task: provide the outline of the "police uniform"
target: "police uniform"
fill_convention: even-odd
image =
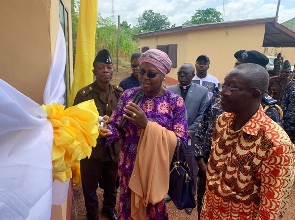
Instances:
[[[281,74],[277,76],[275,76],[270,78],[268,92],[269,90],[269,95],[271,96],[278,101],[278,105],[281,106],[282,97],[283,97],[286,85],[290,82],[290,80],[289,78],[283,79],[281,78]],[[286,69],[291,68],[291,66],[288,60],[285,60],[282,66],[281,67],[282,69]]]
[[[97,144],[92,150],[90,158],[82,159],[80,162],[80,166],[82,185],[88,220],[98,220],[98,199],[96,193],[99,182],[99,185],[103,184],[104,193],[103,208],[103,212],[113,217],[109,219],[117,219],[115,211],[117,191],[116,185],[118,174],[118,157],[120,149],[120,143],[115,143],[106,147],[104,147],[105,138],[98,137]],[[74,105],[83,102],[87,100],[94,99],[98,111],[100,116],[106,115],[110,116],[117,105],[118,100],[123,91],[120,87],[109,84],[107,92],[98,86],[97,81],[79,90],[74,101]],[[97,62],[102,62],[107,64],[111,64],[111,59],[108,51],[104,50],[99,52],[95,59],[94,63]]]
[[[140,86],[139,80],[137,79],[133,73],[130,76],[124,79],[120,82],[119,86],[124,90]]]
[[[295,143],[295,79],[294,79],[289,83],[287,84],[284,95],[282,99],[282,107],[284,114],[282,122],[283,127],[286,132],[289,136],[292,142]]]
[[[269,117],[274,121],[280,125],[281,125],[281,120],[283,116],[283,112],[281,108],[277,104],[277,100],[273,99],[272,97],[265,93],[262,99],[261,103],[263,107],[265,114]]]
[[[274,76],[270,78],[269,87],[269,95],[271,96],[278,101],[278,105],[281,105],[282,98],[285,90],[286,85],[290,82],[290,79],[287,78],[285,81],[281,81],[280,78],[280,76]]]

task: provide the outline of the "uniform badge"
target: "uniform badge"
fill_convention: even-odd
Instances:
[[[241,58],[244,60],[246,60],[248,58],[248,54],[247,51],[245,51],[241,54]]]

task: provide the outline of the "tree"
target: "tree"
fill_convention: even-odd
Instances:
[[[204,10],[196,10],[195,14],[191,17],[191,20],[185,22],[186,25],[197,24],[203,24],[208,23],[221,22],[223,21],[222,16],[222,15],[220,12],[213,8],[208,8]]]
[[[145,10],[142,15],[138,18],[138,26],[143,32],[147,32],[159,30],[166,29],[170,28],[171,23],[165,15],[161,15],[160,13],[156,13],[152,10]]]

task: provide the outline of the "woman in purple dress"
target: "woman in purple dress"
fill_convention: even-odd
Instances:
[[[101,131],[107,136],[106,141],[106,145],[112,142],[122,139],[122,143],[119,158],[120,194],[118,215],[119,219],[125,220],[130,219],[131,209],[131,191],[128,185],[134,167],[140,135],[142,131],[146,128],[148,121],[156,122],[163,127],[174,132],[178,139],[183,142],[187,143],[187,130],[186,111],[183,99],[178,95],[166,90],[162,85],[165,75],[169,73],[171,68],[171,61],[165,52],[155,49],[151,49],[142,54],[139,59],[140,69],[139,79],[141,87],[138,87],[126,90],[120,98],[116,108],[113,113],[108,124],[108,129],[102,128]],[[147,213],[146,219],[168,219],[168,214],[164,199],[154,205],[148,204],[146,213]],[[143,90],[145,96],[135,105],[132,101],[139,90]],[[123,117],[127,119],[127,123],[122,127],[119,126]]]

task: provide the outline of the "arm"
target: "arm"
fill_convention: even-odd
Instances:
[[[190,124],[188,128],[189,132],[189,136],[192,137],[197,132],[198,128],[198,126],[206,109],[208,105],[209,100],[208,95],[208,91],[205,91],[207,92],[203,95],[202,100],[199,107],[198,112],[198,113],[195,118],[193,122],[193,123]]]
[[[188,136],[188,127],[186,117],[186,110],[184,102],[182,98],[182,97],[178,96],[177,100],[173,107],[172,105],[173,117],[173,130],[176,136],[180,139],[182,143],[187,144]]]
[[[256,220],[282,219],[284,213],[287,207],[290,194],[294,179],[294,145],[291,144],[291,142],[286,143],[286,140],[282,145],[273,147],[270,152],[269,156],[263,162],[258,175],[261,176],[260,197],[261,198],[259,206],[259,209]]]

